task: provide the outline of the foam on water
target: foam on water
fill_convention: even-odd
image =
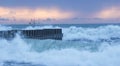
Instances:
[[[63,36],[63,41],[47,40],[29,40],[20,38],[20,37],[18,34],[13,40],[9,41],[8,41],[4,39],[0,39],[0,64],[1,66],[4,65],[4,62],[7,61],[23,62],[28,63],[28,62],[34,64],[42,64],[48,66],[119,66],[120,64],[120,44],[119,39],[115,39],[111,39],[111,37],[117,37],[119,38],[120,32],[120,28],[119,26],[115,26],[112,25],[108,26],[104,26],[96,28],[86,28],[78,27],[62,28],[63,30],[64,38]],[[110,41],[102,41],[99,39],[105,39]],[[90,47],[93,50],[98,50],[96,51],[88,51],[91,50]],[[7,27],[0,27],[6,29],[7,31]],[[78,40],[79,41],[74,41],[74,40]],[[97,49],[94,48],[98,47],[97,48]],[[21,66],[23,65],[18,65]],[[52,28],[54,28],[53,26]],[[82,47],[82,51],[81,49]]]
[[[64,40],[71,40],[80,39],[84,39],[95,40],[93,41],[100,39],[110,39],[112,37],[118,37],[119,39],[120,33],[120,26],[116,26],[110,25],[108,26],[103,26],[96,28],[87,28],[77,27],[63,28],[64,38]]]

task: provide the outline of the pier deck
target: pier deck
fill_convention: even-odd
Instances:
[[[62,33],[62,29],[38,29],[34,30],[12,30],[0,31],[0,38],[9,39],[11,39],[15,37],[17,33],[21,35],[20,36],[23,38],[32,39],[38,39],[43,40],[48,39],[61,40],[62,40],[63,34]]]

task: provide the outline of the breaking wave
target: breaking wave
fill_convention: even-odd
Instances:
[[[78,27],[72,26],[68,28],[68,27],[65,28],[57,26],[57,27],[50,26],[46,26],[40,27],[42,26],[32,27],[30,26],[23,29],[34,29],[55,28],[61,28],[63,33],[63,39],[62,41],[54,40],[43,40],[25,39],[21,38],[20,35],[17,34],[15,38],[13,40],[9,41],[4,39],[0,39],[0,66],[119,66],[120,64],[120,42],[120,26],[110,25],[106,26],[102,26],[95,28],[88,28]],[[13,29],[12,27],[0,26],[0,30],[9,30]]]

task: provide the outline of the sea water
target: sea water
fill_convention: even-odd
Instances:
[[[0,31],[4,30],[21,29],[32,29],[32,30],[36,29],[55,28],[61,28],[62,30],[63,36],[63,40],[51,40],[49,39],[45,40],[29,39],[21,38],[21,37],[18,33],[14,39],[9,41],[5,39],[0,39],[0,66],[119,66],[120,64],[120,26],[116,24],[115,26],[114,24],[108,25],[96,25],[98,24],[90,25],[67,25],[63,24],[65,25],[33,25],[35,26],[27,25],[0,25]]]

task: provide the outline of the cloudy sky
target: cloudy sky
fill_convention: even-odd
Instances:
[[[31,21],[41,22],[47,24],[51,24],[55,23],[59,24],[68,24],[75,23],[73,24],[83,23],[87,24],[92,23],[120,23],[120,0],[0,0],[0,23],[27,23]]]

